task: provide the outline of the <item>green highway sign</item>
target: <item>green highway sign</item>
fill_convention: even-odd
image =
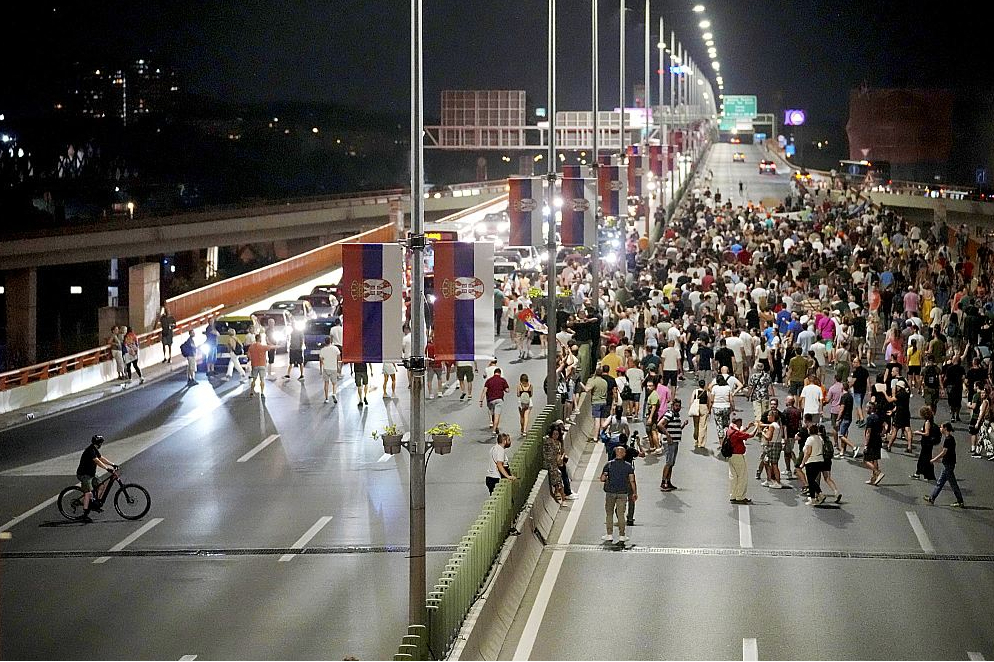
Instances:
[[[736,127],[736,119],[727,117],[722,117],[719,122],[719,131],[730,131]]]
[[[723,100],[724,106],[724,117],[730,119],[754,119],[758,113],[757,108],[757,97],[754,95],[725,95]]]

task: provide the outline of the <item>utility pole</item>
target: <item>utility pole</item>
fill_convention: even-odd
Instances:
[[[620,0],[620,59],[619,72],[620,120],[620,148],[619,153],[623,162],[625,151],[625,47],[625,0]]]
[[[425,353],[426,342],[424,325],[425,313],[423,250],[425,246],[424,231],[423,164],[423,88],[422,65],[422,0],[411,0],[411,230],[408,244],[412,252],[411,317],[411,423],[409,447],[410,455],[410,528],[409,577],[409,623],[426,625],[426,506],[425,483],[426,453],[423,385],[425,373]]]
[[[599,178],[599,138],[598,134],[599,126],[598,120],[599,106],[599,78],[598,13],[598,0],[592,0],[592,97],[593,119],[593,171],[595,178]],[[595,306],[599,306],[600,276],[600,250],[598,233],[599,231],[601,214],[600,205],[596,206],[595,215],[598,221],[595,225],[595,233],[590,261],[591,281],[591,290]]]

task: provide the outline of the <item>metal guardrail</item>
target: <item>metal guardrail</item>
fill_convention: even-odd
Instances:
[[[0,373],[0,391],[33,383],[99,364],[112,359],[110,349],[107,345],[97,348],[11,371]],[[224,307],[217,306],[178,321],[174,332],[176,336],[207,324],[208,320],[217,315]],[[161,328],[138,335],[139,348],[153,346],[161,341]]]
[[[428,593],[426,602],[428,624],[411,624],[393,660],[420,660],[443,659],[450,650],[463,622],[485,581],[490,569],[521,510],[527,502],[530,493],[543,464],[542,449],[542,437],[549,424],[558,417],[560,409],[554,405],[548,405],[537,415],[526,436],[510,462],[511,471],[519,480],[501,480],[490,497],[483,504],[480,515],[461,539],[456,550],[450,558],[438,581]]]

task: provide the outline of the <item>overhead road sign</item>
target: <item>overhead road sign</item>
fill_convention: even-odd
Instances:
[[[757,97],[754,95],[725,95],[724,100],[724,117],[738,119],[753,119],[758,114],[757,107]]]

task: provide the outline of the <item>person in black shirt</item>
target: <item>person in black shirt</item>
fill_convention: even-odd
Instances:
[[[941,386],[945,391],[948,404],[954,421],[960,422],[960,412],[962,405],[963,385],[965,377],[965,372],[959,361],[959,355],[954,353],[943,367],[940,377],[940,382]]]
[[[860,359],[857,357],[852,360],[852,369],[851,376],[853,383],[854,410],[856,417],[856,425],[862,427],[865,421],[863,407],[867,392],[869,376],[869,372],[866,368],[862,366]]]
[[[83,501],[84,514],[80,521],[89,522],[93,521],[89,518],[90,504],[93,495],[93,488],[98,467],[110,471],[116,471],[118,467],[103,456],[99,450],[105,439],[99,435],[94,435],[86,449],[82,453],[76,474],[80,482],[82,491],[84,492]],[[107,484],[105,482],[96,496],[98,501],[102,496]],[[95,505],[92,509],[97,512],[102,511],[99,506]]]
[[[883,439],[883,429],[884,421],[877,413],[875,405],[871,403],[867,405],[867,415],[864,432],[865,437],[863,463],[865,467],[871,471],[870,479],[865,483],[877,486],[885,475],[880,471],[879,462],[881,455]]]
[[[941,461],[943,466],[940,475],[930,496],[924,496],[923,499],[928,503],[933,504],[947,481],[951,484],[956,500],[952,507],[964,507],[964,500],[955,477],[954,471],[956,462],[955,439],[952,434],[953,430],[950,422],[946,422],[942,426],[941,430],[944,436],[941,451],[931,459],[932,464]]]
[[[939,398],[940,384],[940,374],[933,358],[930,354],[926,354],[925,365],[922,372],[922,376],[923,396],[927,405],[935,412]]]
[[[913,479],[935,481],[935,475],[931,460],[933,448],[939,443],[941,434],[938,426],[934,421],[934,411],[928,404],[920,409],[919,414],[923,420],[922,430],[917,433],[921,436],[921,446],[915,473],[909,476]]]
[[[718,365],[720,371],[720,366],[727,366],[729,370],[729,374],[732,374],[733,370],[734,352],[726,346],[726,341],[723,337],[719,342],[720,346],[716,352],[714,358]]]

